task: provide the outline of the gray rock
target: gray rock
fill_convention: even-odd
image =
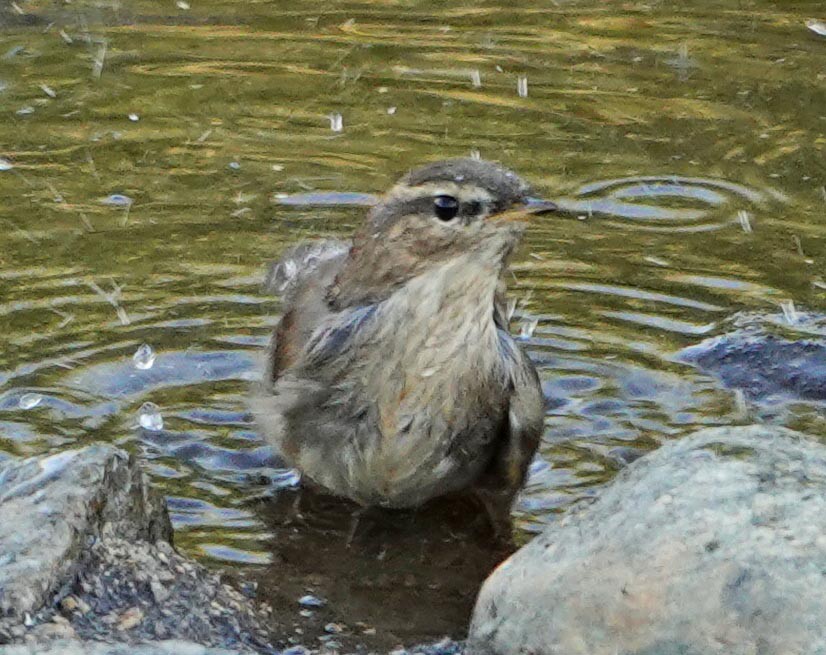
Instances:
[[[162,640],[179,639],[183,643],[203,644],[181,652],[212,653],[207,647],[274,653],[270,640],[271,606],[253,602],[214,573],[173,550],[171,526],[163,499],[150,489],[135,460],[112,446],[99,444],[46,457],[0,462],[0,644],[14,643],[25,649],[19,652],[42,652],[56,642],[70,643],[81,652],[131,653],[130,646],[107,646],[109,650],[97,651],[94,642],[121,642],[143,646],[147,653],[163,653]]]
[[[0,604],[0,616],[21,618],[39,609],[76,573],[81,552],[93,537],[115,536],[131,541],[171,539],[171,527],[162,497],[150,492],[142,473],[134,461],[123,452],[109,445],[95,444],[79,450],[69,450],[50,456],[0,462]]]
[[[45,646],[31,646],[25,645],[0,647],[0,655],[244,655],[239,651],[234,651],[208,648],[191,642],[172,640],[131,646],[122,644],[110,644],[99,642],[83,642],[75,640],[60,640]]]
[[[467,652],[478,654],[698,655],[811,654],[826,652],[826,448],[812,438],[781,428],[754,426],[707,429],[670,444],[630,465],[595,502],[569,514],[501,565],[483,585],[473,616]]]
[[[787,400],[826,402],[826,317],[812,314],[800,314],[792,325],[781,316],[768,316],[744,313],[733,316],[727,323],[725,333],[685,349],[678,354],[678,359],[691,364],[717,377],[729,388],[741,389],[747,398],[754,401],[780,402]]]

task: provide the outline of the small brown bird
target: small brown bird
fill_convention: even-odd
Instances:
[[[415,507],[435,497],[468,489],[481,499],[493,519],[504,520],[523,481],[543,430],[544,401],[535,367],[509,333],[504,303],[504,278],[509,256],[519,241],[529,215],[555,209],[555,205],[531,200],[528,185],[513,172],[492,163],[471,158],[438,162],[409,172],[376,205],[350,243],[331,241],[303,243],[287,252],[272,273],[284,296],[284,312],[272,339],[265,380],[251,402],[261,430],[281,456],[313,483],[366,506]]]

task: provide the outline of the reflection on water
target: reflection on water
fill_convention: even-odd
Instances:
[[[674,354],[733,328],[726,319],[742,310],[778,316],[782,306],[801,314],[826,310],[826,168],[826,48],[805,21],[820,10],[819,3],[711,2],[696,10],[672,3],[518,2],[462,7],[427,1],[400,12],[393,3],[275,2],[256,4],[211,0],[162,8],[145,0],[124,4],[79,0],[59,7],[33,0],[0,12],[0,455],[51,452],[96,440],[112,441],[141,455],[155,484],[168,496],[181,548],[209,562],[255,567],[278,561],[277,527],[254,499],[280,494],[296,480],[264,446],[248,416],[244,399],[278,312],[278,300],[260,289],[266,266],[287,246],[304,238],[349,236],[371,202],[405,170],[428,160],[472,154],[500,160],[535,183],[537,194],[557,200],[565,211],[535,220],[514,266],[515,327],[522,325],[549,400],[546,438],[516,512],[521,541],[572,504],[592,496],[629,460],[699,427],[744,421],[743,400],[715,377]],[[826,435],[820,411],[800,402],[764,412],[746,400],[747,415]]]
[[[419,512],[361,510],[350,502],[305,490],[283,494],[262,509],[273,532],[271,547],[273,561],[262,577],[258,595],[272,600],[276,621],[287,627],[286,634],[295,632],[301,644],[338,646],[349,653],[362,644],[373,652],[386,652],[401,644],[413,644],[444,635],[461,635],[468,624],[479,585],[494,567],[512,552],[512,547],[494,540],[486,515],[462,502],[434,501]]]

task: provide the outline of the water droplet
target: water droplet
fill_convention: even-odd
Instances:
[[[290,468],[288,469],[278,469],[271,477],[272,486],[276,489],[282,489],[293,488],[299,485],[301,480],[301,473],[296,469]]]
[[[780,305],[782,311],[785,319],[788,323],[794,325],[799,321],[799,314],[798,314],[793,301],[789,299],[781,302]]]
[[[534,318],[527,317],[520,325],[520,331],[519,338],[525,340],[530,339],[533,335],[539,323],[538,319]]]
[[[326,601],[313,595],[307,594],[298,599],[299,604],[305,607],[322,607],[326,605]]]
[[[512,319],[516,309],[517,305],[517,300],[514,298],[509,298],[506,309],[506,318],[508,322]]]
[[[479,70],[473,70],[470,74],[471,83],[474,88],[479,88],[482,86],[481,75]]]
[[[128,119],[133,122],[138,122],[140,119],[138,114],[134,113],[130,113],[129,115],[128,113]]]
[[[737,215],[741,227],[745,233],[752,233],[753,231],[751,221],[751,217],[749,212],[745,210],[740,210]]]
[[[826,22],[814,19],[811,19],[806,22],[806,26],[813,32],[818,35],[826,37]]]
[[[6,171],[10,170],[15,167],[14,166],[11,162],[3,158],[0,158],[0,171]]]
[[[142,370],[147,370],[153,367],[156,358],[156,354],[150,345],[146,344],[142,344],[133,355],[133,360],[135,368]]]
[[[132,205],[133,201],[130,197],[125,195],[119,194],[112,194],[104,198],[102,198],[99,203],[110,206],[118,206],[127,207]]]
[[[18,404],[20,409],[27,410],[32,409],[39,405],[43,401],[43,396],[38,393],[27,393],[22,395],[19,399]]]
[[[163,429],[164,422],[158,406],[154,403],[150,402],[146,402],[139,408],[139,423],[142,428],[151,431],[159,431]]]
[[[343,129],[343,116],[339,113],[334,113],[329,115],[330,125],[330,129],[335,132],[341,132]]]
[[[517,92],[520,97],[528,97],[528,81],[527,76],[523,75],[519,75],[517,82]]]

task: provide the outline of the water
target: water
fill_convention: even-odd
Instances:
[[[377,195],[407,169],[428,160],[474,154],[500,160],[533,182],[539,195],[558,201],[564,214],[537,217],[514,263],[515,334],[526,316],[525,342],[538,364],[549,406],[545,442],[516,513],[523,540],[565,508],[596,493],[632,457],[702,426],[743,422],[744,400],[674,354],[724,330],[727,317],[744,310],[791,317],[826,310],[826,167],[826,50],[822,36],[805,21],[821,14],[821,2],[704,2],[701,9],[674,2],[609,4],[592,0],[445,8],[432,0],[405,11],[382,3],[321,1],[253,3],[203,0],[191,5],[77,0],[65,6],[24,3],[32,24],[0,14],[0,264],[0,450],[19,455],[59,451],[94,440],[112,441],[139,454],[153,482],[169,499],[180,548],[208,563],[253,569],[273,560],[272,526],[254,501],[295,478],[260,441],[244,401],[280,307],[276,297],[260,290],[269,262],[294,242],[313,237],[348,237]],[[784,424],[826,436],[822,414],[802,404],[781,415]],[[158,405],[164,429],[135,429],[144,402]],[[157,358],[144,370],[132,359],[142,344],[151,344]],[[44,398],[34,410],[19,407],[19,398],[33,388]]]

